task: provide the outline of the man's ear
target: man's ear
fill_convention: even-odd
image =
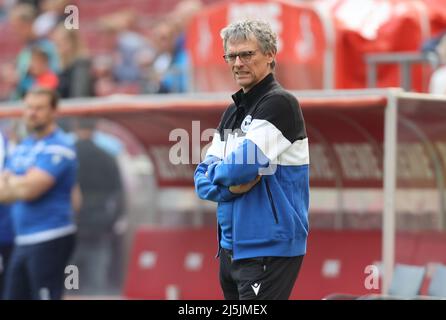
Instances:
[[[271,66],[271,63],[275,60],[276,54],[277,53],[270,52],[269,51],[266,55],[268,59],[268,62]]]

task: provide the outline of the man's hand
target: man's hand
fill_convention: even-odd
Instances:
[[[251,190],[252,186],[253,187],[260,181],[261,177],[262,176],[258,175],[255,180],[252,181],[245,184],[238,185],[232,186],[229,187],[230,192],[237,194],[240,194],[245,193]]]

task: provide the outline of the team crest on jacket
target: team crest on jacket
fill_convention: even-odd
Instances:
[[[247,133],[247,132],[252,121],[252,117],[251,115],[247,115],[242,122],[241,127],[242,132]]]

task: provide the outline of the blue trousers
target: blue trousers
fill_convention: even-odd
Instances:
[[[32,245],[18,245],[14,247],[7,271],[4,292],[4,298],[7,300],[44,300],[49,299],[54,300],[58,300],[62,299],[64,289],[65,273],[65,268],[74,249],[75,239],[75,235],[69,235],[60,238]]]

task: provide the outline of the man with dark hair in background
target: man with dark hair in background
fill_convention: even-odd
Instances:
[[[57,125],[55,121],[58,104],[58,97],[55,91],[42,88],[34,88],[25,96],[24,119],[29,135],[16,146],[7,163],[7,171],[0,176],[0,203],[5,204],[11,203],[12,217],[15,234],[15,245],[7,271],[4,295],[5,299],[23,300],[30,299],[37,300],[62,299],[64,289],[65,269],[74,248],[76,227],[72,218],[74,212],[80,205],[80,199],[76,185],[77,164],[75,151],[70,139]]]

